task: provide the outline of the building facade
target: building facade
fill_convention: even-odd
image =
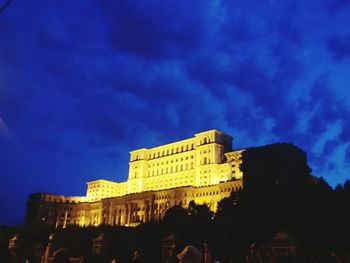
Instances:
[[[86,196],[73,197],[44,193],[37,193],[30,196],[27,205],[26,224],[42,224],[53,225],[57,227],[64,227],[68,225],[89,226],[97,226],[103,224],[132,226],[144,222],[162,219],[167,209],[175,205],[181,205],[186,208],[193,199],[196,203],[207,204],[211,210],[215,211],[218,201],[225,197],[229,196],[230,192],[242,188],[242,179],[243,175],[239,168],[242,162],[242,150],[232,151],[232,137],[216,129],[195,134],[192,138],[175,142],[149,149],[143,148],[130,152],[129,173],[127,182],[114,182],[101,179],[88,182]]]

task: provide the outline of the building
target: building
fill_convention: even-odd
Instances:
[[[231,191],[236,191],[242,187],[242,179],[243,175],[240,169],[243,150],[232,151],[232,137],[218,130],[214,129],[196,134],[191,138],[163,145],[150,149],[142,148],[130,152],[129,173],[128,180],[124,182],[114,182],[102,179],[87,182],[87,196],[72,197],[45,193],[37,193],[30,195],[27,205],[26,224],[42,224],[63,227],[68,225],[89,226],[95,226],[103,224],[132,226],[144,222],[162,219],[167,209],[175,205],[181,205],[186,208],[193,199],[196,203],[207,204],[211,210],[215,211],[218,201],[229,195]]]

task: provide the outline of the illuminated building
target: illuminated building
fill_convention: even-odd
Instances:
[[[87,192],[86,196],[74,197],[43,193],[32,194],[29,198],[27,205],[26,224],[42,224],[53,225],[57,227],[64,227],[70,224],[84,226],[105,224],[114,225],[133,225],[163,218],[166,210],[175,205],[181,205],[186,208],[191,200],[199,204],[207,204],[211,210],[215,211],[218,201],[229,195],[231,191],[236,191],[242,187],[242,173],[239,168],[242,161],[242,150],[232,151],[232,137],[216,129],[198,133],[194,137],[149,149],[143,148],[130,152],[129,172],[128,181],[119,183],[101,179],[88,182]]]

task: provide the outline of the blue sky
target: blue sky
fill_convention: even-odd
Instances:
[[[333,186],[350,178],[350,15],[350,1],[260,1],[208,1],[202,0],[150,1],[69,1],[65,0],[33,1],[13,1],[0,15],[0,223],[17,224],[23,221],[26,201],[29,193],[41,191],[70,195],[84,195],[86,190],[85,182],[99,178],[121,181],[127,180],[129,151],[142,147],[150,147],[189,137],[200,131],[217,128],[233,136],[235,149],[281,142],[291,142],[306,151],[314,175],[323,177]],[[0,0],[0,6],[6,1]]]

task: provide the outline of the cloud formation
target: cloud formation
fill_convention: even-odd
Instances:
[[[14,2],[0,17],[0,117],[13,133],[20,150],[11,150],[9,145],[2,146],[1,157],[10,156],[1,160],[7,185],[0,192],[14,191],[22,181],[26,183],[16,201],[19,207],[11,217],[12,222],[20,222],[24,210],[23,206],[29,192],[42,191],[70,194],[84,194],[86,181],[99,178],[121,181],[127,178],[128,151],[140,147],[151,147],[192,136],[196,132],[213,128],[221,129],[234,137],[234,148],[241,148],[277,142],[292,142],[306,151],[314,174],[325,177],[333,186],[349,178],[350,95],[347,91],[350,80],[347,76],[350,61],[348,5],[347,1],[332,1],[328,3],[307,3],[303,1],[268,1],[263,6],[260,2],[234,1],[86,1],[82,2],[63,0],[50,2],[34,1],[28,3]],[[7,204],[0,200],[0,205],[6,209]],[[20,164],[15,170],[14,159]],[[0,223],[9,220],[0,218]]]

